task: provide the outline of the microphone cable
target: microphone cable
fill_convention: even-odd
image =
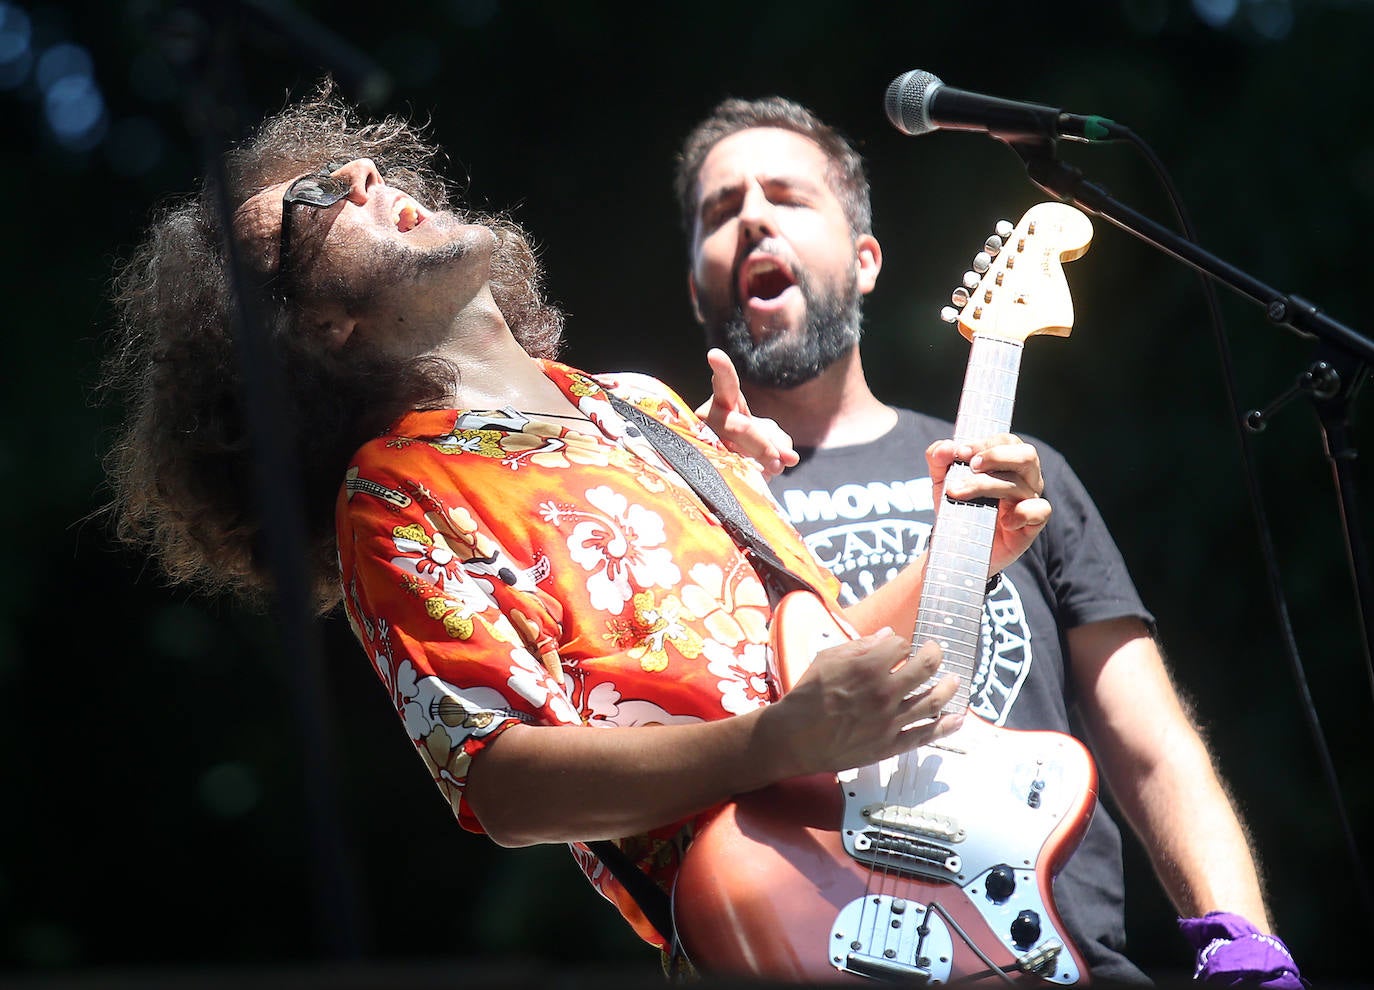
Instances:
[[[1237,391],[1234,359],[1225,331],[1214,281],[1204,273],[1198,272],[1221,365],[1223,384],[1241,454],[1243,476],[1257,530],[1266,583],[1276,609],[1283,650],[1301,698],[1301,705],[1321,767],[1322,776],[1335,806],[1341,834],[1354,869],[1356,882],[1368,917],[1374,925],[1374,897],[1342,795],[1334,764],[1311,693],[1305,669],[1295,637],[1286,601],[1277,554],[1264,504],[1255,463],[1251,432],[1243,423]],[[1163,187],[1183,236],[1194,245],[1198,243],[1194,228],[1169,172],[1151,146],[1129,128],[1113,121],[1113,136],[1107,140],[1127,142],[1142,155]],[[1365,650],[1366,666],[1371,666],[1371,683],[1374,683],[1374,669]]]

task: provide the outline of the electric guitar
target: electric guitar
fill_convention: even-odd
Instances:
[[[685,954],[705,973],[822,983],[849,976],[931,984],[983,977],[1074,985],[1089,979],[1085,963],[1067,936],[1051,895],[1053,877],[1081,841],[1096,803],[1097,773],[1085,747],[1064,733],[999,728],[969,712],[956,733],[905,754],[850,771],[797,778],[734,799],[700,830],[688,850],[673,895],[674,918]],[[1008,223],[988,242],[955,298],[962,311],[946,310],[973,344],[955,428],[956,441],[1008,432],[1023,342],[1034,334],[1069,335],[1074,310],[1060,263],[1085,254],[1093,231],[1088,218],[1071,206],[1050,201],[1031,208],[1013,230]],[[966,711],[981,640],[983,609],[997,506],[944,500],[932,532],[913,648],[934,638],[944,649],[941,672],[958,674],[960,687],[945,711]],[[848,625],[812,594],[794,591],[779,603],[770,632],[784,690],[790,689],[819,650],[853,637]]]

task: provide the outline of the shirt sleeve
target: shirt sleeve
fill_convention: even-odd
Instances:
[[[503,731],[520,722],[545,725],[583,724],[558,680],[557,626],[539,592],[510,579],[518,571],[500,542],[498,529],[482,520],[450,487],[441,502],[423,482],[399,480],[380,464],[363,457],[351,471],[337,508],[341,576],[348,619],[390,696],[413,743],[465,829],[484,831],[463,798],[470,762]],[[405,478],[422,478],[424,473],[407,470]]]
[[[1045,497],[1051,501],[1053,512],[1042,542],[1047,571],[1059,612],[1059,624],[1066,629],[1101,621],[1129,617],[1142,619],[1154,635],[1156,622],[1139,597],[1121,554],[1097,508],[1078,476],[1056,450],[1037,441],[1046,477]]]

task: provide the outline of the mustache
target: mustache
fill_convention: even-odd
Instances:
[[[768,237],[757,242],[737,256],[731,268],[730,285],[731,298],[736,308],[742,312],[743,301],[740,297],[740,276],[743,266],[755,255],[761,254],[779,258],[792,270],[798,281],[802,281],[802,267],[795,257],[786,241],[776,237]]]

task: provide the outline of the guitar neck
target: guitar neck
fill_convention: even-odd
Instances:
[[[940,643],[944,654],[940,672],[959,676],[959,689],[946,710],[961,713],[969,706],[970,688],[981,644],[983,606],[997,513],[996,503],[957,502],[946,499],[939,508],[929,545],[926,572],[912,648],[933,639]],[[1009,431],[1023,346],[1020,341],[974,335],[954,432],[956,443]],[[951,480],[971,472],[965,464],[953,464],[947,477]]]

